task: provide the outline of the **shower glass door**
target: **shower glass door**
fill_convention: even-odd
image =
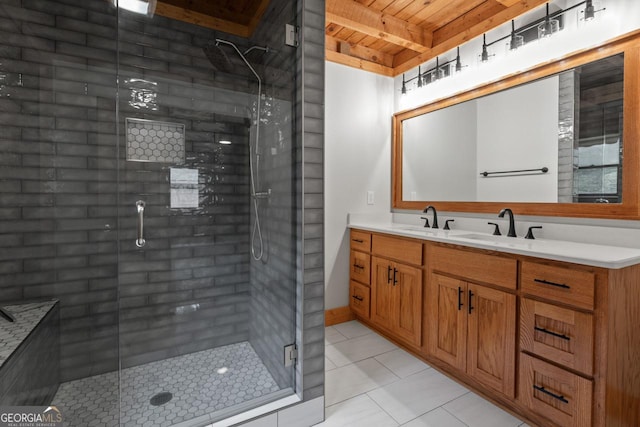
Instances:
[[[292,393],[294,369],[284,365],[284,346],[295,342],[295,157],[292,139],[295,50],[283,45],[284,31],[276,37],[272,28],[284,29],[284,23],[294,19],[295,6],[286,1],[273,1],[249,39],[162,16],[164,8],[159,4],[154,16],[118,10],[119,85],[118,121],[119,329],[120,373],[120,420],[122,425],[204,425]]]

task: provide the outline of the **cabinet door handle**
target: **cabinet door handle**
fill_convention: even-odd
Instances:
[[[351,240],[357,243],[364,243],[364,240],[360,239],[353,239]]]
[[[354,295],[351,297],[359,301],[363,301],[364,300],[363,297],[357,296],[358,295]]]
[[[565,340],[570,341],[570,337],[563,334],[561,334],[536,326],[534,326],[534,330],[547,334],[560,338]]]
[[[387,281],[388,285],[390,283],[392,279],[391,278],[391,274],[392,268],[389,264],[388,269],[388,279]]]
[[[393,284],[395,287],[398,282],[397,277],[398,270],[395,267],[393,270]]]
[[[569,403],[569,402],[563,395],[559,395],[549,391],[544,388],[545,387],[538,386],[534,384],[533,387],[534,389],[539,391],[545,394],[563,402],[564,403]]]
[[[357,263],[354,263],[353,267],[359,269],[363,269],[366,268],[362,265],[358,265]]]
[[[470,289],[468,292],[468,314],[471,314],[474,308],[472,304],[472,298],[474,295],[474,294]]]
[[[546,279],[536,279],[538,278],[534,279],[535,282],[548,285],[562,288],[566,289],[570,289],[571,287],[565,284],[557,283],[545,280]]]
[[[461,310],[463,306],[462,299],[463,289],[460,287],[458,287],[458,308],[459,312]]]

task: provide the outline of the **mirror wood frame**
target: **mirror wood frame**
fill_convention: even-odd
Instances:
[[[488,83],[475,88],[435,102],[395,114],[392,119],[392,205],[393,209],[422,210],[426,204],[433,204],[438,210],[450,212],[497,213],[504,207],[509,207],[516,213],[521,215],[574,217],[620,219],[640,219],[640,43],[640,29],[612,40],[600,46],[572,53],[558,60],[540,64],[524,72],[507,76],[499,81]],[[402,125],[404,120],[497,92],[552,75],[619,53],[624,53],[624,95],[623,140],[624,154],[622,164],[622,203],[612,204],[586,203],[537,203],[509,202],[458,202],[430,200],[426,201],[402,201],[402,184],[403,158]]]

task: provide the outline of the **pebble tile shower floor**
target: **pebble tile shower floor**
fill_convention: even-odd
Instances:
[[[121,426],[171,426],[259,398],[279,390],[278,386],[248,341],[124,369],[121,374],[122,412]],[[52,404],[61,410],[67,427],[118,427],[118,372],[111,372],[61,384]],[[152,405],[149,399],[161,392],[172,392],[173,398],[168,402],[159,406]]]

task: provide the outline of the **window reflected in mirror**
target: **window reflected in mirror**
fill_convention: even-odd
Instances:
[[[616,55],[580,67],[576,73],[580,91],[576,107],[576,128],[578,132],[575,139],[574,182],[574,202],[599,203],[620,203],[622,199],[622,164],[623,146],[622,142],[623,128],[623,55]]]

